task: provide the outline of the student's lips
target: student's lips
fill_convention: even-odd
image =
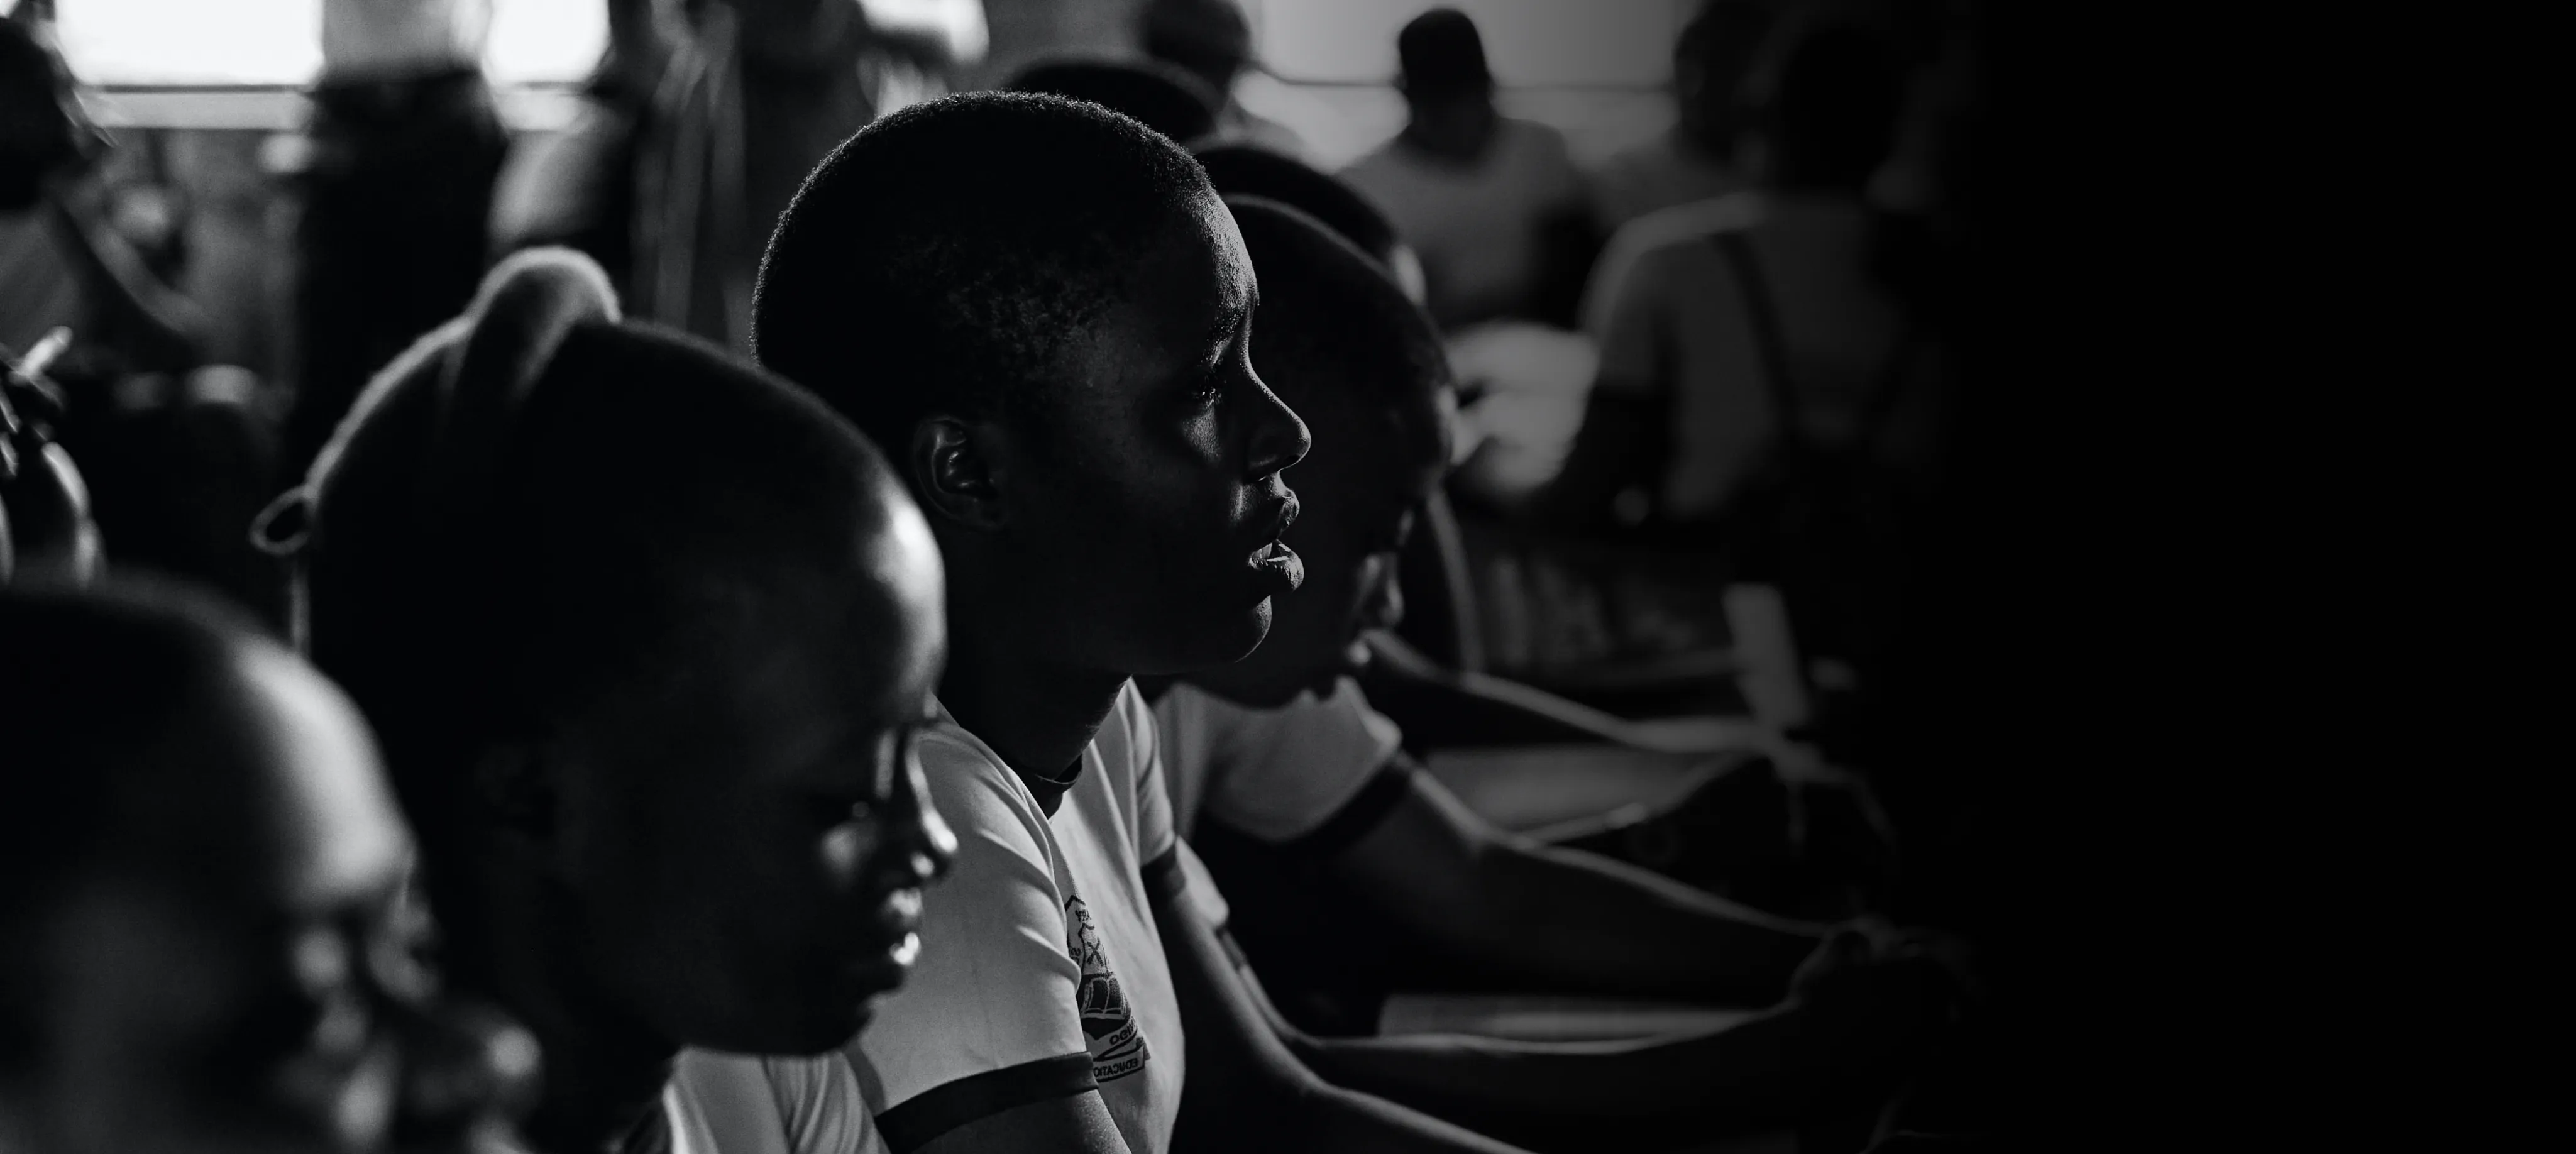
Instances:
[[[1264,580],[1265,584],[1277,584],[1279,592],[1292,592],[1302,584],[1305,572],[1302,558],[1282,542],[1272,541],[1253,553],[1248,563]]]
[[[1300,504],[1292,493],[1278,507],[1270,528],[1268,539],[1249,555],[1248,564],[1259,576],[1265,585],[1279,585],[1273,592],[1292,592],[1302,584],[1305,572],[1303,560],[1284,543],[1284,536],[1299,514]]]

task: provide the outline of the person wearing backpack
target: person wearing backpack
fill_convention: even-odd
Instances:
[[[1828,684],[1875,665],[1901,593],[1910,511],[1937,461],[1937,363],[1928,334],[1920,226],[1872,203],[1866,189],[1891,152],[1904,97],[1899,62],[1882,36],[1854,25],[1823,23],[1788,30],[1751,84],[1755,189],[1645,215],[1614,236],[1588,291],[1584,319],[1602,354],[1582,428],[1561,472],[1520,511],[1530,521],[1618,547],[1595,552],[1657,569],[1680,601],[1719,602],[1724,586],[1755,583],[1779,588],[1808,670],[1824,669]]]

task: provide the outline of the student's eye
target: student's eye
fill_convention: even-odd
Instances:
[[[1201,408],[1211,407],[1223,399],[1225,388],[1222,365],[1216,370],[1212,371],[1201,379],[1191,395],[1191,400],[1194,406]]]

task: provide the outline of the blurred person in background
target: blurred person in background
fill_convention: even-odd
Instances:
[[[1747,123],[1742,87],[1787,0],[1706,0],[1676,40],[1673,57],[1673,86],[1678,120],[1666,132],[1617,153],[1602,164],[1592,179],[1600,226],[1609,231],[1656,210],[1739,191],[1747,185],[1738,148]]]
[[[1820,19],[1786,32],[1777,64],[1759,79],[1752,191],[1655,212],[1624,227],[1604,254],[1585,313],[1602,358],[1579,433],[1561,470],[1521,511],[1532,522],[1591,534],[1594,552],[1616,546],[1657,552],[1701,586],[1751,581],[1780,587],[1806,668],[1834,670],[1835,702],[1859,703],[1900,615],[1914,532],[1937,487],[1942,406],[1941,346],[1929,315],[1935,269],[1925,262],[1918,224],[1873,204],[1867,189],[1891,153],[1903,98],[1901,65],[1884,35],[1862,24]]]
[[[607,268],[634,313],[747,353],[752,289],[767,236],[808,171],[845,138],[881,115],[946,91],[955,67],[981,56],[986,34],[978,0],[902,4],[833,0],[610,0],[612,44],[581,118],[565,133],[530,141],[503,173],[491,228],[497,252],[555,243],[580,249]]]
[[[1497,319],[1528,319],[1569,328],[1592,246],[1582,181],[1557,130],[1500,114],[1481,36],[1472,19],[1454,8],[1437,8],[1418,16],[1398,33],[1399,86],[1408,110],[1408,123],[1397,136],[1344,169],[1342,176],[1384,209],[1424,264],[1429,312],[1446,331]]]
[[[417,956],[429,926],[407,884],[411,840],[384,785],[370,734],[349,701],[309,667],[216,605],[170,591],[123,587],[86,594],[26,589],[0,591],[0,717],[7,718],[9,754],[0,760],[0,1148],[16,1154],[493,1154],[512,1150],[505,1112],[526,1097],[537,1059],[531,1038],[493,1015],[449,1002]]]
[[[236,366],[209,364],[212,333],[203,311],[168,282],[186,256],[171,240],[180,234],[164,189],[110,178],[110,141],[86,113],[83,88],[55,46],[52,2],[27,0],[0,21],[0,346],[24,353],[59,329],[69,336],[43,372],[55,394],[45,418],[62,447],[79,458],[103,543],[116,564],[178,574],[210,584],[274,621],[282,611],[272,569],[243,536],[276,475],[275,419],[257,379]]]
[[[484,239],[496,177],[511,145],[482,66],[492,0],[326,0],[322,7],[322,73],[311,90],[312,121],[270,158],[272,165],[299,197],[294,325],[296,397],[287,432],[285,475],[294,476],[309,464],[371,374],[419,337],[463,308],[488,265]]]
[[[1245,108],[1235,94],[1238,81],[1256,64],[1252,30],[1238,0],[1147,0],[1139,16],[1140,43],[1148,57],[1179,67],[1198,77],[1219,98],[1216,131],[1219,142],[1249,144],[1301,159],[1308,155],[1308,143],[1292,128]]]

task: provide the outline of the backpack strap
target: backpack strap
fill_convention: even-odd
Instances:
[[[1776,303],[1748,233],[1731,229],[1712,237],[1744,299],[1767,391],[1781,426],[1778,435],[1792,460],[1803,459],[1811,447],[1807,442],[1799,402]],[[1912,310],[1907,307],[1900,322],[1899,332],[1861,408],[1853,443],[1862,447],[1872,444],[1901,396],[1921,331]]]
[[[1745,302],[1747,317],[1752,327],[1755,350],[1779,427],[1777,437],[1793,459],[1804,457],[1807,446],[1796,389],[1775,302],[1747,232],[1729,229],[1713,237]]]

